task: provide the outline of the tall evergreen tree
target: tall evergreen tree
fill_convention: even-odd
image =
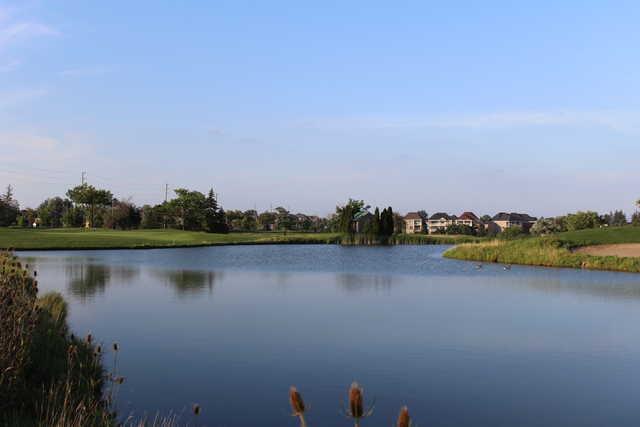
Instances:
[[[211,188],[205,201],[205,213],[206,231],[213,233],[224,233],[228,232],[228,227],[224,210],[219,207],[216,196],[212,188]]]

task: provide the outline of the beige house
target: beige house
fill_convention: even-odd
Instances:
[[[520,226],[525,230],[529,230],[538,219],[527,214],[517,213],[512,213],[500,212],[493,217],[489,228],[497,232],[501,232],[509,228],[516,226]]]
[[[454,224],[457,217],[454,215],[449,215],[443,212],[439,212],[432,215],[427,221],[428,229],[429,234],[432,234],[444,232],[448,227]]]
[[[424,233],[426,231],[427,227],[426,228],[427,223],[425,218],[417,212],[410,212],[403,218],[404,224],[405,233],[410,234]]]
[[[455,220],[455,224],[464,225],[474,228],[479,228],[483,226],[483,224],[479,217],[472,212],[464,212]]]

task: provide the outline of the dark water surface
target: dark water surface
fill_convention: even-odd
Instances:
[[[119,394],[120,413],[185,412],[181,420],[194,422],[189,414],[193,402],[204,408],[197,423],[213,426],[295,426],[287,401],[288,386],[296,384],[310,407],[310,426],[350,425],[339,413],[349,384],[356,379],[365,387],[365,395],[376,400],[375,413],[362,426],[391,426],[401,404],[407,404],[419,426],[640,426],[640,275],[519,267],[507,271],[498,265],[484,265],[441,259],[442,246],[399,246],[385,248],[281,245],[126,251],[34,252],[19,254],[37,268],[41,291],[60,290],[70,303],[70,323],[79,335],[90,331],[105,343],[120,342],[119,370],[127,379]]]

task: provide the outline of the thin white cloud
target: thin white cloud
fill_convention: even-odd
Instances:
[[[12,91],[4,92],[0,92],[0,109],[11,108],[42,97],[47,95],[48,91],[44,89],[18,89]]]
[[[338,118],[326,118],[306,120],[299,123],[301,127],[333,130],[356,129],[406,129],[429,128],[493,129],[546,126],[600,126],[623,132],[640,132],[640,111],[559,111],[523,111],[454,115],[436,115],[420,117],[404,117],[370,116]]]
[[[50,36],[59,35],[58,31],[46,25],[36,22],[14,22],[0,28],[0,49],[4,48],[16,42],[27,39],[40,36]]]
[[[0,73],[4,73],[12,71],[21,65],[22,62],[19,60],[14,59],[4,62],[0,62]]]
[[[114,71],[114,67],[100,66],[90,66],[86,67],[81,67],[71,68],[64,70],[59,73],[61,77],[72,77],[95,76],[108,74]]]

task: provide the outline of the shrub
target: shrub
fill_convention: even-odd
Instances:
[[[574,214],[570,214],[566,216],[566,223],[568,231],[572,231],[593,228],[597,228],[600,224],[600,219],[597,213],[592,211],[588,211],[584,212],[578,212]]]

